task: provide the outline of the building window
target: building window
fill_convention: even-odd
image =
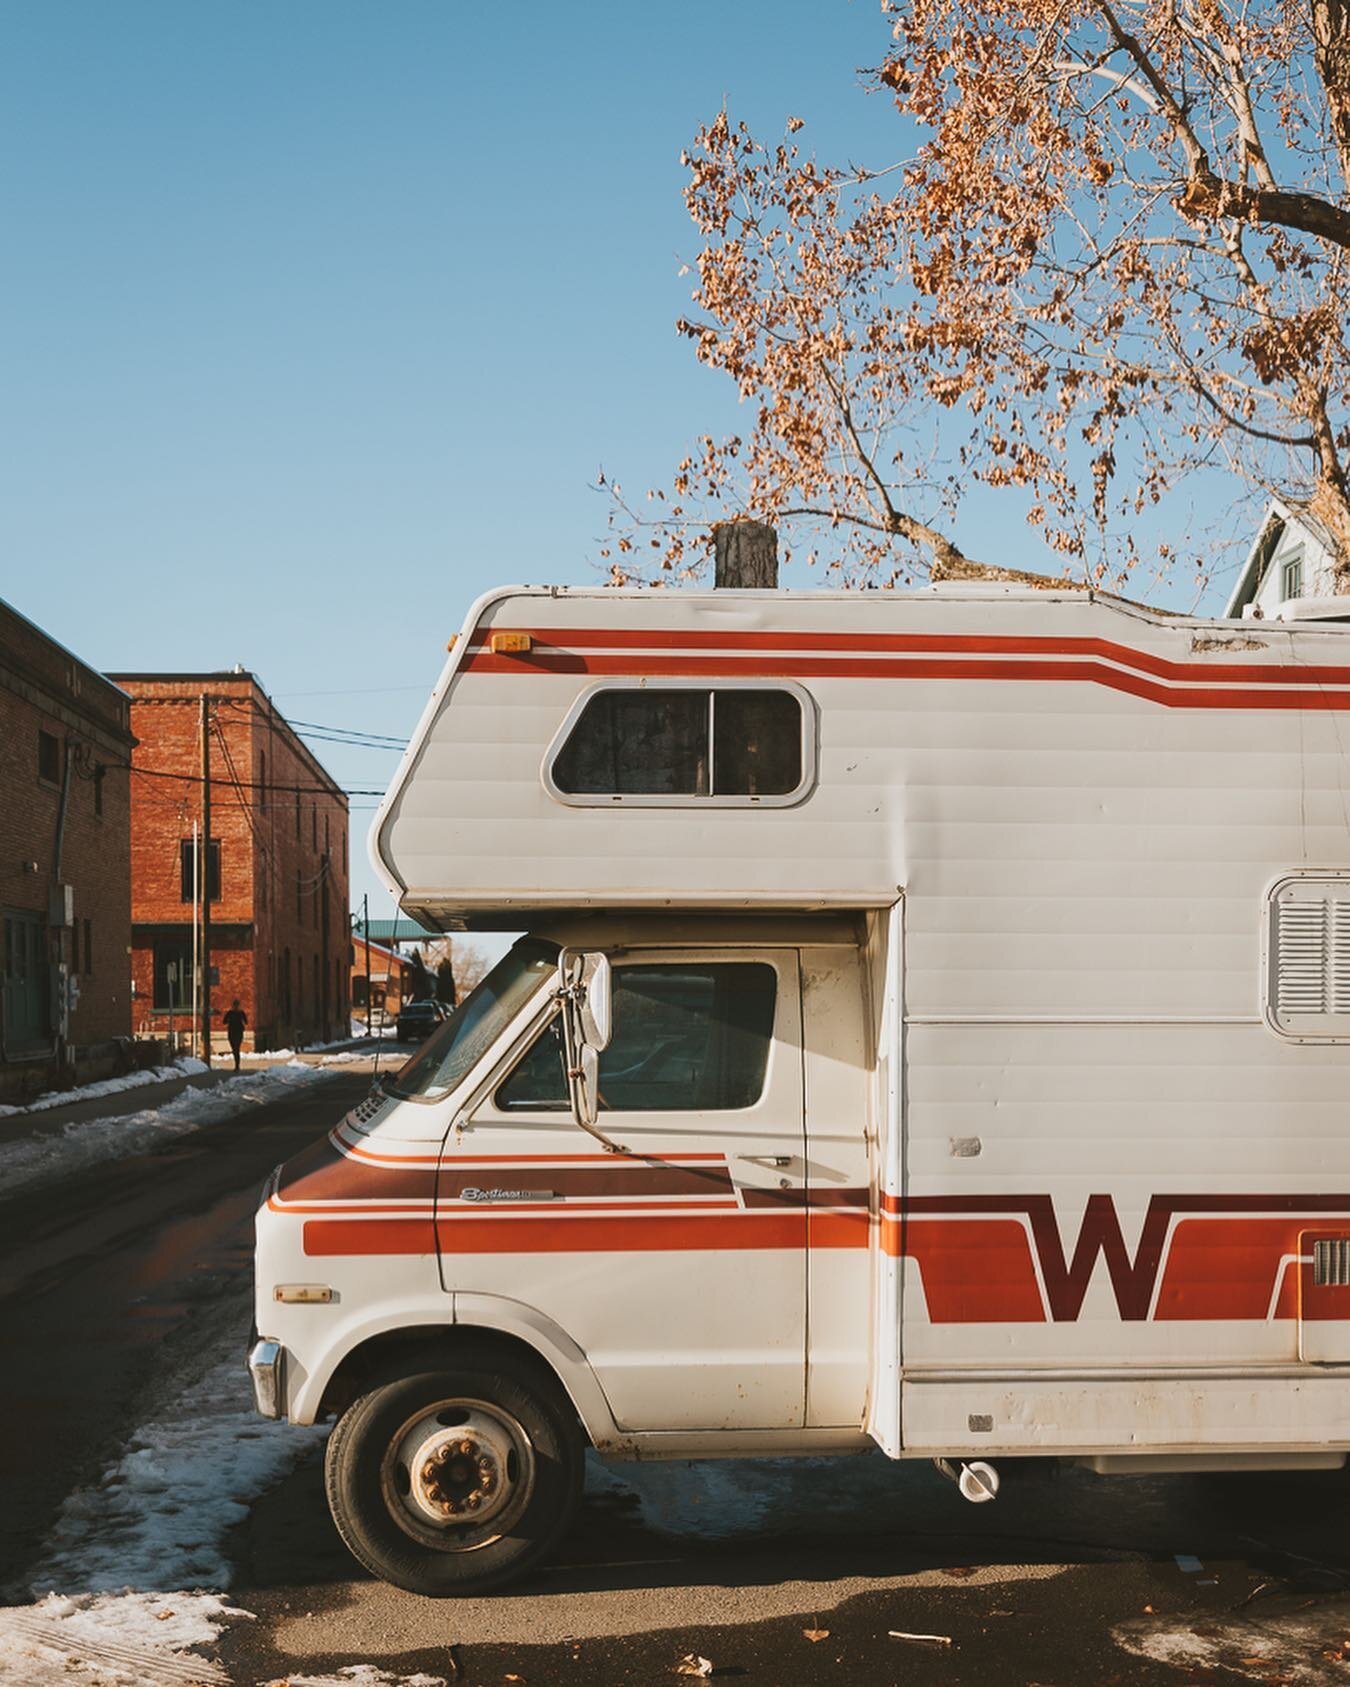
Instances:
[[[567,719],[545,780],[555,797],[581,805],[706,803],[739,806],[796,802],[810,785],[814,744],[807,696],[799,687],[650,685],[613,684],[596,687]]]
[[[72,976],[78,975],[80,971],[80,928],[78,920],[72,920],[71,929],[71,951],[70,972]]]
[[[92,943],[91,922],[88,918],[83,923],[84,945],[84,976],[92,976],[93,971],[92,962]]]
[[[38,914],[20,911],[4,915],[4,1002],[3,1023],[6,1052],[12,1055],[44,1047],[50,1042],[50,999],[46,925]]]
[[[1283,601],[1289,601],[1302,596],[1304,587],[1304,553],[1301,547],[1281,560],[1281,596]]]
[[[189,937],[158,938],[153,945],[153,1006],[155,1011],[180,1013],[191,1011],[192,987],[191,942]]]
[[[40,780],[52,784],[59,784],[61,775],[60,764],[60,744],[57,736],[39,729],[38,738],[38,776]]]
[[[107,768],[100,764],[95,767],[93,783],[94,791],[94,812],[97,817],[102,817],[104,810],[104,782]]]
[[[183,903],[193,902],[196,892],[196,854],[197,846],[192,838],[180,840],[180,898]],[[212,839],[207,852],[208,897],[211,902],[219,901],[221,894],[221,861],[219,840]]]

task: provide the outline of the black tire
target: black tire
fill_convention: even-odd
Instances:
[[[436,1597],[478,1593],[516,1579],[545,1558],[569,1529],[580,1501],[583,1473],[583,1440],[570,1403],[545,1365],[480,1343],[442,1354],[424,1353],[358,1399],[337,1422],[326,1447],[325,1482],[329,1508],[341,1538],[357,1560],[378,1577],[410,1592]]]

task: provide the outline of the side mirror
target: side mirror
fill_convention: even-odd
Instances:
[[[612,1032],[612,982],[609,958],[602,953],[565,950],[560,954],[558,966],[558,988],[563,1020],[569,1098],[576,1122],[593,1133],[599,1111],[599,1055],[608,1046]]]

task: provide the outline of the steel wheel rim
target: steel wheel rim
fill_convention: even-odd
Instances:
[[[515,1416],[497,1404],[468,1397],[452,1397],[412,1413],[390,1437],[381,1466],[381,1490],[388,1513],[410,1538],[441,1553],[474,1551],[509,1533],[525,1510],[534,1491],[537,1465],[533,1445],[525,1428]]]

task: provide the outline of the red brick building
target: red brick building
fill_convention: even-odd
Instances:
[[[275,708],[253,675],[242,671],[202,674],[123,674],[116,679],[132,698],[131,725],[137,739],[131,785],[132,873],[132,963],[136,1030],[158,1035],[193,1018],[194,957],[200,966],[202,881],[209,881],[211,1022],[214,1049],[227,1048],[221,1016],[236,996],[248,1018],[245,1048],[294,1047],[347,1035],[349,1024],[348,821],[346,796]],[[210,847],[193,843],[205,838],[203,763],[209,768]]]
[[[353,939],[351,981],[351,995],[353,1016],[377,1027],[397,1018],[402,1003],[413,996],[417,979],[417,968],[412,960],[373,941],[368,942],[358,935]]]
[[[5,603],[0,602],[0,913],[3,919],[3,953],[0,959],[0,1097],[10,1103],[59,1084],[112,1072],[132,1027],[128,959],[130,924],[129,766],[133,745],[128,697]]]

